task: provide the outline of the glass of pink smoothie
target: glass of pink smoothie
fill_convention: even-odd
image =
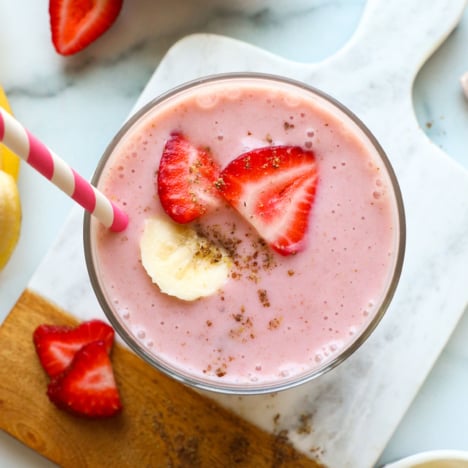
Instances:
[[[382,148],[362,122],[340,103],[318,90],[291,80],[263,74],[231,74],[207,77],[174,89],[150,102],[126,123],[107,148],[92,182],[129,215],[129,226],[123,233],[112,233],[86,214],[84,228],[85,256],[93,288],[107,317],[128,346],[151,365],[185,384],[218,392],[241,394],[264,393],[287,389],[317,377],[344,361],[366,340],[383,316],[395,292],[403,263],[405,240],[404,208],[398,184],[391,166]],[[184,300],[161,292],[142,266],[140,243],[146,218],[167,216],[161,206],[157,190],[157,173],[164,146],[174,132],[180,132],[197,147],[206,147],[221,169],[245,151],[276,145],[295,145],[313,152],[317,167],[317,187],[302,251],[292,255],[281,255],[266,245],[252,226],[227,204],[190,223],[199,232],[212,232],[215,225],[222,243],[236,248],[228,249],[233,258],[227,281],[213,293],[195,300]]]

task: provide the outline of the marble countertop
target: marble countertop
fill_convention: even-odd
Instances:
[[[16,116],[38,137],[51,147],[85,177],[90,177],[97,161],[109,141],[127,115],[164,54],[175,41],[193,32],[211,32],[240,39],[297,62],[311,63],[321,61],[341,48],[356,28],[365,4],[364,0],[193,0],[162,0],[156,4],[150,0],[128,0],[114,28],[84,52],[69,58],[58,57],[51,44],[46,0],[24,0],[21,10],[11,2],[3,2],[0,8],[0,82],[7,92]],[[466,401],[468,386],[468,316],[461,319],[453,335],[381,457],[380,464],[423,450],[440,449],[468,449],[468,405]],[[468,170],[468,101],[463,96],[458,78],[468,69],[468,9],[459,26],[420,71],[414,86],[414,107],[420,126],[429,138],[464,168]],[[32,274],[58,234],[72,206],[72,202],[30,168],[23,165],[19,182],[22,199],[23,223],[21,240],[11,262],[0,274],[0,320],[4,319],[27,284]],[[0,433],[0,466],[51,466],[47,462],[5,434]],[[420,0],[421,9],[429,4]]]

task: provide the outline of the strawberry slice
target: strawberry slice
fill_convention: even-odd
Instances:
[[[166,213],[175,221],[179,223],[187,223],[194,220],[209,210],[219,205],[222,199],[214,185],[218,178],[220,172],[218,165],[214,162],[208,149],[204,148],[197,148],[179,133],[173,133],[166,143],[161,157],[157,179],[158,193],[161,204]]]
[[[105,32],[114,23],[122,8],[123,0],[50,0],[49,7],[50,24],[52,36],[52,41],[57,52],[63,55],[71,55],[81,50],[89,45]]]
[[[308,227],[309,215],[315,196],[317,181],[317,168],[314,154],[299,147],[289,146],[273,146],[253,150],[241,155],[229,163],[220,174],[220,182],[216,185],[229,203],[248,221],[253,225],[259,234],[274,250],[283,255],[294,254],[304,248],[304,237]]]
[[[92,320],[83,323],[76,327],[49,325],[41,325],[34,330],[33,339],[39,359],[44,369],[50,377],[54,377],[64,371],[73,359],[77,351],[87,344],[94,341],[104,341],[107,352],[110,352],[114,338],[114,330],[107,324],[99,320]]]
[[[121,402],[112,367],[105,342],[101,341],[94,341],[81,348],[76,354],[69,367],[62,373],[52,379],[48,386],[47,394],[51,402],[61,409],[74,414],[91,418],[100,418],[112,416],[118,413],[122,408]]]

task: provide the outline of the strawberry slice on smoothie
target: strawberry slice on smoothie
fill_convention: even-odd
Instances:
[[[197,147],[190,142],[180,133],[173,133],[166,142],[160,162],[157,178],[157,185],[159,198],[164,211],[175,221],[182,224],[188,223],[196,219],[208,211],[220,205],[222,198],[216,189],[214,184],[218,179],[220,170],[207,148]]]
[[[308,228],[309,216],[314,201],[318,177],[314,153],[297,146],[271,146],[250,151],[241,155],[232,161],[221,171],[219,179],[216,185],[226,199],[257,231],[270,247],[282,255],[295,254],[304,248],[304,239]]]

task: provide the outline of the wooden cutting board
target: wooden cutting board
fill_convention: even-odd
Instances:
[[[105,420],[89,420],[72,416],[57,409],[49,401],[45,393],[48,380],[38,361],[32,341],[32,333],[40,323],[76,325],[77,320],[31,291],[26,290],[0,329],[0,374],[0,427],[39,453],[63,467],[171,467],[230,467],[234,466],[277,467],[316,467],[321,466],[292,448],[284,431],[268,434],[201,395],[156,371],[122,346],[115,345],[112,356],[116,379],[118,383],[124,408],[119,416]]]

